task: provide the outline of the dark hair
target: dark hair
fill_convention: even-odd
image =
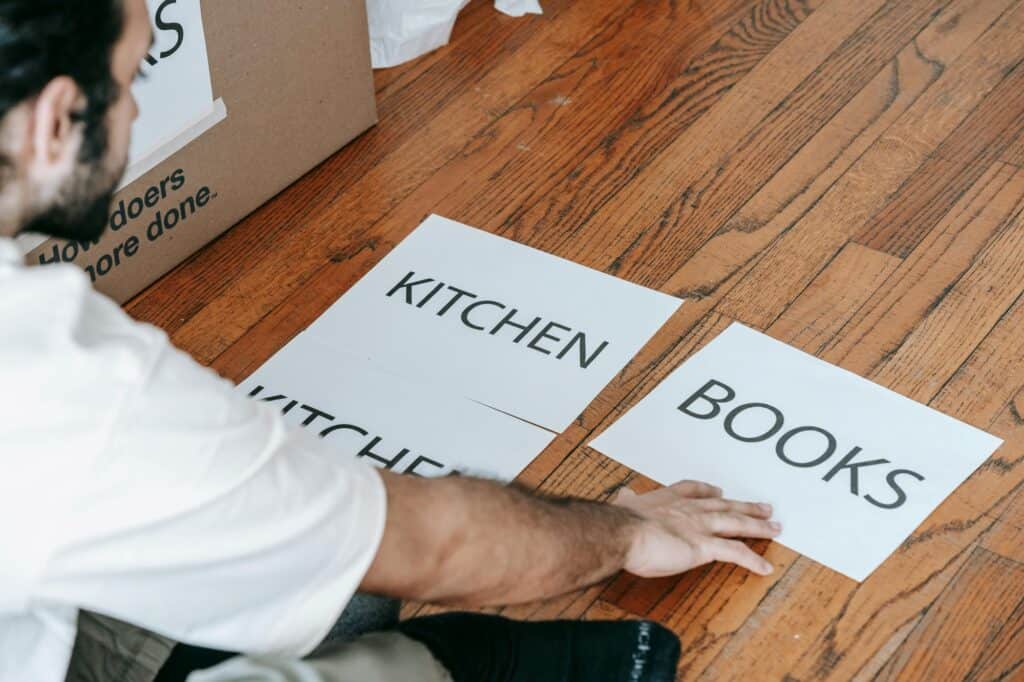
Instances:
[[[118,97],[118,86],[112,74],[112,53],[124,27],[123,0],[0,0],[0,122],[16,106],[39,93],[51,80],[62,75],[71,77],[83,91],[87,102],[85,109],[76,114],[76,119],[86,124],[81,160],[90,161],[102,157],[107,143],[105,117],[111,105]]]

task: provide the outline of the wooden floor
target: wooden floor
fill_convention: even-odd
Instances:
[[[583,445],[734,319],[1006,439],[994,457],[954,493],[880,569],[860,585],[777,545],[757,545],[779,568],[769,580],[720,564],[674,579],[643,581],[623,576],[577,595],[504,612],[525,618],[650,616],[672,627],[684,640],[680,679],[736,680],[1024,680],[1024,78],[1024,0],[544,0],[546,16],[514,20],[477,0],[466,9],[448,49],[376,76],[381,124],[129,304],[131,314],[167,329],[175,342],[231,379],[239,381],[314,319],[432,211],[690,300],[575,424],[532,464],[521,480],[544,491],[600,498],[624,482],[651,484]]]

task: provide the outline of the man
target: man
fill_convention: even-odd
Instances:
[[[274,409],[243,397],[232,386],[172,347],[162,331],[131,321],[114,303],[94,292],[83,273],[70,266],[26,268],[12,238],[25,230],[74,239],[95,239],[105,226],[113,189],[125,167],[131,124],[138,112],[129,88],[152,39],[144,0],[0,0],[0,379],[0,464],[0,681],[59,682],[67,673],[80,610],[96,611],[190,644],[263,656],[229,666],[282,665],[315,649],[355,591],[468,607],[520,603],[566,593],[625,570],[640,576],[665,576],[716,560],[732,562],[764,575],[773,567],[735,537],[773,538],[779,531],[768,506],[729,501],[713,486],[686,482],[648,495],[622,494],[614,505],[538,498],[516,488],[468,478],[433,480],[396,476],[332,454],[305,431],[288,429]],[[520,624],[481,617],[469,620],[431,619],[400,627],[390,640],[322,659],[339,670],[367,652],[397,653],[458,679],[473,679],[446,633],[486,648],[487,641],[552,642],[571,624]],[[565,664],[578,679],[601,679],[583,671],[606,660],[594,649]],[[626,624],[634,634],[652,636],[649,624]],[[158,668],[160,653],[139,648]]]

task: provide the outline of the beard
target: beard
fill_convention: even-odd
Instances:
[[[31,216],[22,227],[21,232],[33,232],[59,239],[79,241],[95,241],[105,232],[116,187],[125,170],[126,160],[113,160],[106,157],[107,136],[104,125],[87,126],[81,153],[72,172],[58,192],[54,201]]]

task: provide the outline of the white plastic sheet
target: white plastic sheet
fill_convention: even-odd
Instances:
[[[372,64],[374,68],[387,68],[406,62],[447,44],[459,12],[468,4],[469,0],[367,0]],[[538,0],[495,0],[495,8],[508,15],[518,17],[528,14],[542,14],[542,9]]]

